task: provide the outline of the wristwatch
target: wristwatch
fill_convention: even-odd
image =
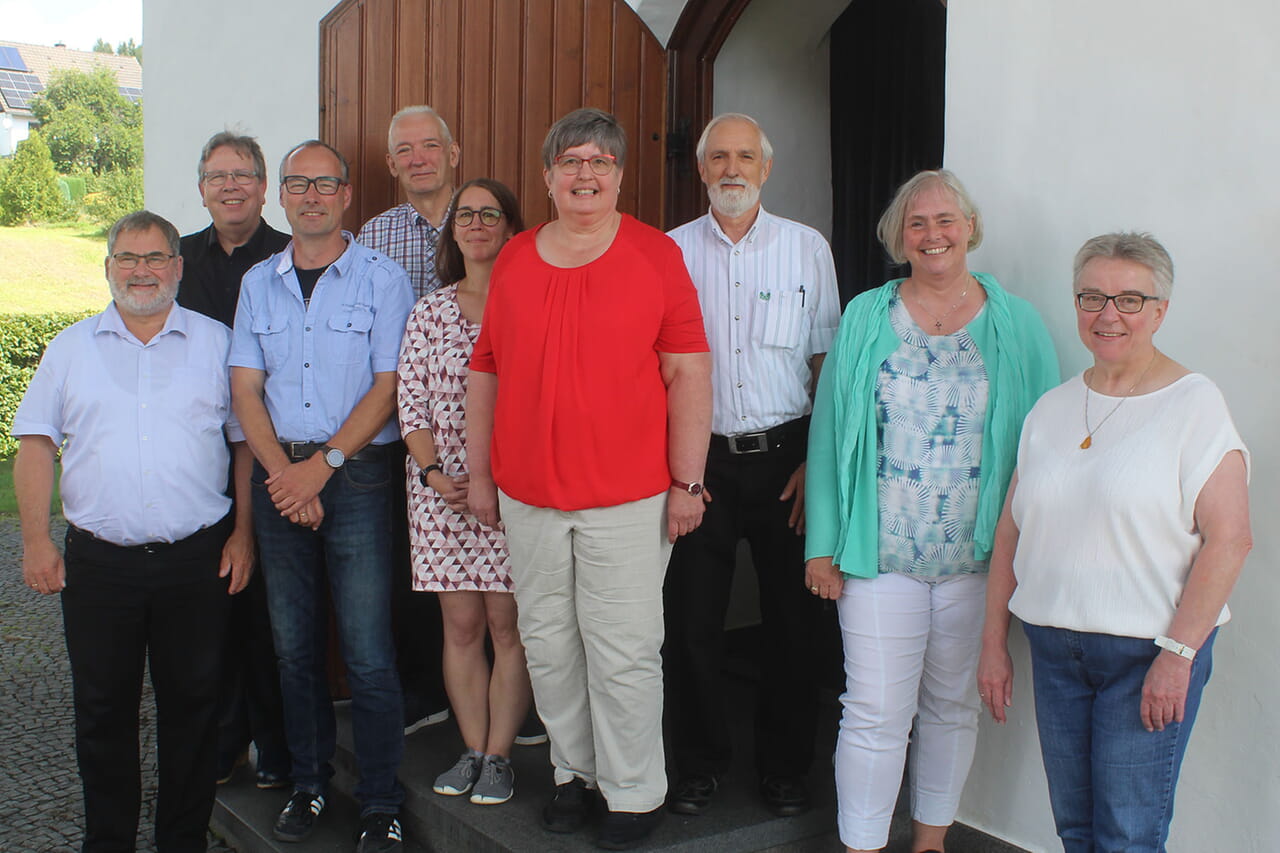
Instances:
[[[345,455],[342,450],[327,444],[322,446],[321,450],[325,463],[332,469],[336,470],[342,468],[345,463],[346,459]]]
[[[671,479],[671,487],[675,488],[688,493],[692,496],[696,497],[701,495],[703,491],[703,484],[699,482],[686,483],[673,478]]]
[[[443,474],[443,469],[441,465],[437,463],[433,463],[420,469],[419,476],[419,481],[424,488],[428,486],[428,475],[433,471],[441,471]]]
[[[1161,648],[1172,652],[1190,661],[1194,660],[1198,650],[1190,647],[1182,643],[1162,635],[1154,639],[1154,644]]]

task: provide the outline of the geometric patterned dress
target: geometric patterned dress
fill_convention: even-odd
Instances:
[[[410,316],[399,355],[397,392],[398,412],[402,435],[420,429],[428,429],[434,438],[437,460],[446,475],[454,478],[466,472],[464,403],[469,362],[481,326],[465,319],[457,303],[457,285],[447,285],[419,299]],[[443,592],[461,590],[510,593],[512,586],[505,535],[500,529],[483,528],[474,516],[453,511],[434,489],[420,485],[419,467],[410,453],[406,463],[408,507],[414,590]]]

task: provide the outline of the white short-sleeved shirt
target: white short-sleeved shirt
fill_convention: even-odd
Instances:
[[[1098,422],[1123,399],[1090,392],[1090,421],[1095,427],[1091,448],[1079,448],[1087,433],[1084,417],[1085,387],[1082,373],[1044,395],[1028,415],[1022,431],[1018,457],[1018,482],[1011,509],[1020,534],[1013,566],[1018,584],[1008,607],[1023,621],[1037,625],[1149,639],[1166,633],[1202,540],[1193,518],[1199,492],[1227,454],[1239,449],[1248,469],[1249,455],[1218,388],[1205,376],[1192,373],[1159,390],[1126,399],[1102,425]],[[1228,621],[1230,611],[1224,606],[1217,624]]]
[[[103,313],[71,325],[50,342],[14,418],[13,436],[45,435],[62,449],[61,497],[66,520],[102,540],[123,546],[178,541],[221,520],[232,503],[225,493],[230,460],[223,425],[235,441],[243,437],[231,420],[227,358],[231,333],[223,324],[174,304],[161,331],[145,344],[128,331],[113,302]]]

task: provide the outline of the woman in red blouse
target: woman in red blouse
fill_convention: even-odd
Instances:
[[[550,738],[557,791],[542,813],[546,829],[569,833],[582,826],[597,790],[609,807],[598,840],[605,849],[626,849],[648,835],[659,820],[666,790],[662,740],[662,584],[672,542],[698,525],[702,514],[701,478],[709,439],[711,365],[697,297],[678,248],[666,235],[616,210],[627,149],[625,135],[613,115],[586,108],[569,114],[553,125],[543,146],[544,176],[558,218],[510,240],[495,265],[481,333],[472,359],[467,400],[467,446],[471,469],[468,502],[483,524],[505,522],[519,615],[536,701]]]

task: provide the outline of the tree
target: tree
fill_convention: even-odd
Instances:
[[[127,42],[120,42],[117,47],[115,53],[121,56],[133,56],[141,65],[143,56],[143,49],[141,44],[135,44],[134,38],[130,38]]]
[[[33,131],[29,138],[19,143],[9,166],[5,169],[0,186],[0,223],[8,225],[62,218],[65,209],[57,182],[57,176],[49,149],[38,131]]]
[[[61,172],[91,171],[96,174],[119,169],[141,167],[143,150],[141,104],[131,102],[119,92],[115,75],[108,69],[100,68],[90,72],[71,69],[54,72],[47,87],[33,101],[32,110],[38,120],[56,166]]]
[[[115,52],[110,44],[106,40],[99,38],[92,48],[92,52],[99,53],[112,54]]]

